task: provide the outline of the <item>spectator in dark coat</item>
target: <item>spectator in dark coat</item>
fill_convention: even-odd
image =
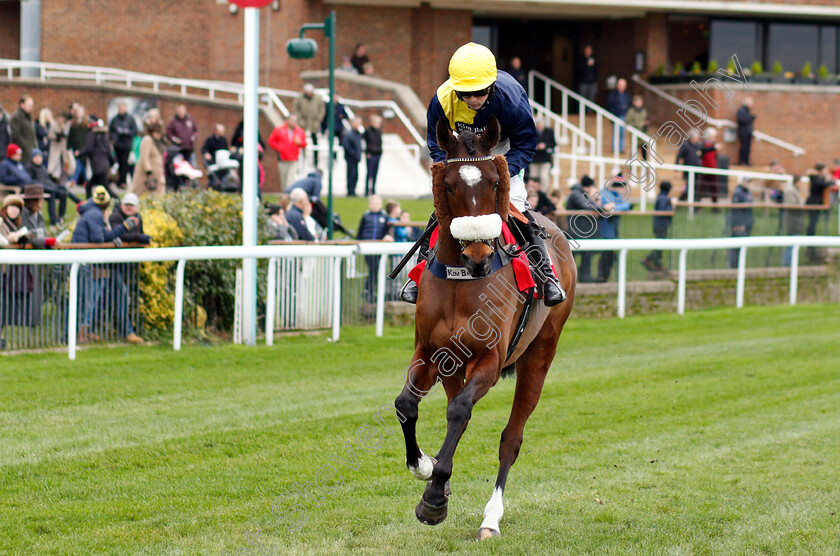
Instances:
[[[124,224],[127,219],[133,217],[137,222],[119,238],[126,243],[136,243],[144,245],[149,245],[152,238],[144,233],[142,217],[139,212],[139,199],[135,193],[128,193],[123,198],[122,202],[113,209],[108,219],[112,230]]]
[[[753,105],[753,101],[751,97],[747,97],[737,112],[737,123],[738,127],[737,131],[740,143],[739,158],[738,164],[743,165],[750,165],[749,161],[751,149],[752,136],[754,129],[754,121],[756,117],[751,111]]]
[[[540,184],[541,191],[545,194],[549,192],[551,183],[551,177],[550,173],[553,161],[552,156],[554,153],[557,145],[554,130],[546,126],[543,117],[537,117],[535,120],[535,125],[538,135],[536,150],[528,171],[528,175],[537,177]]]
[[[381,240],[394,241],[393,237],[388,234],[389,225],[388,216],[382,209],[382,199],[377,195],[371,195],[368,199],[368,210],[362,215],[355,238],[362,241],[377,241]],[[371,303],[375,302],[380,256],[375,256],[365,256],[368,273],[363,294],[366,300]]]
[[[549,215],[556,211],[556,206],[542,190],[542,185],[538,176],[530,176],[526,184],[529,197],[528,199],[531,209],[544,215]]]
[[[527,91],[528,89],[527,76],[526,72],[522,69],[521,64],[521,60],[518,56],[511,59],[510,67],[508,73]]]
[[[732,208],[730,211],[730,228],[732,237],[746,237],[751,235],[753,223],[753,210],[751,206],[743,208]],[[732,201],[733,204],[752,204],[754,199],[752,194],[748,188],[750,180],[745,177],[738,185],[733,192]],[[738,268],[739,249],[730,249],[728,253],[728,268]]]
[[[616,89],[610,92],[607,99],[606,109],[621,120],[626,120],[626,116],[631,104],[631,96],[627,88],[627,83],[625,79],[621,78],[617,80]],[[625,126],[613,124],[614,128],[613,133],[618,135],[618,145],[613,144],[613,149],[617,149],[621,152],[625,152]],[[618,128],[617,133],[614,127]]]
[[[23,152],[22,148],[16,144],[12,143],[7,146],[6,153],[6,157],[0,164],[0,184],[12,186],[22,186],[33,182],[31,177],[26,171],[22,162]]]
[[[362,119],[357,116],[352,119],[350,129],[346,131],[342,139],[342,146],[344,151],[347,168],[347,195],[350,197],[356,197],[355,191],[358,179],[358,168],[362,153],[362,136],[359,130],[362,124]]]
[[[576,70],[576,75],[579,94],[588,100],[594,102],[597,94],[598,82],[598,73],[597,64],[593,55],[592,47],[589,44],[583,47],[583,54],[578,60]]]
[[[322,187],[322,174],[320,170],[314,170],[305,177],[295,182],[286,189],[285,193],[290,193],[295,189],[303,189],[307,194],[310,201],[314,202],[318,201]]]
[[[379,166],[383,150],[382,147],[382,118],[378,115],[373,115],[370,119],[370,124],[365,130],[363,136],[365,143],[366,164],[367,170],[365,190],[365,195],[367,196],[375,194]]]
[[[112,229],[108,229],[103,212],[110,206],[111,198],[107,190],[102,186],[96,186],[93,191],[91,199],[80,205],[79,210],[80,216],[73,233],[71,243],[100,243],[111,242],[121,237],[138,223],[138,219],[134,217],[127,218],[123,223]]]
[[[671,181],[663,181],[660,185],[660,190],[655,202],[654,210],[660,212],[669,212],[673,211],[672,201],[669,196],[672,186]],[[655,215],[653,218],[653,230],[655,238],[664,239],[668,237],[672,219],[672,215]],[[659,271],[664,270],[661,263],[662,255],[662,250],[653,250],[642,262],[643,266],[649,270],[654,271]]]
[[[118,113],[111,121],[109,125],[109,130],[110,138],[113,143],[114,150],[119,167],[118,172],[118,183],[120,187],[125,188],[127,183],[127,176],[129,172],[129,156],[132,152],[134,139],[138,132],[137,124],[133,116],[127,112],[127,107],[126,103],[122,102],[118,106]]]
[[[289,195],[292,205],[286,213],[286,219],[288,223],[296,232],[298,239],[305,241],[315,241],[316,238],[307,225],[306,218],[310,216],[312,211],[312,205],[306,192],[302,188],[298,188],[291,191]]]
[[[597,188],[592,178],[585,174],[578,185],[573,186],[566,204],[566,209],[570,211],[597,211]],[[597,221],[597,215],[571,215],[568,221],[567,232],[572,239],[599,239],[599,231]],[[592,282],[591,263],[593,252],[589,251],[580,251],[580,259],[579,270],[580,282]]]
[[[337,99],[334,110],[334,129],[335,137],[341,142],[345,130],[344,125],[344,121],[348,119],[348,114],[343,104]],[[322,133],[327,133],[328,129],[329,110],[328,108],[320,127]]]
[[[362,43],[358,43],[355,48],[354,53],[350,61],[352,65],[360,75],[364,73],[364,68],[365,64],[369,62],[369,58],[367,54],[365,45]]]
[[[206,139],[201,149],[204,162],[208,167],[215,164],[216,160],[215,156],[217,151],[222,150],[229,150],[227,138],[225,136],[225,127],[223,124],[217,123],[214,128],[214,133]]]
[[[85,184],[87,198],[91,198],[93,187],[100,185],[106,188],[110,197],[114,198],[113,192],[110,188],[108,179],[111,166],[117,161],[112,152],[107,128],[102,120],[97,120],[94,126],[86,138],[84,149],[75,153],[78,159],[89,159],[93,176]]]
[[[34,106],[34,100],[30,95],[24,94],[19,101],[19,107],[10,120],[11,135],[10,142],[19,145],[23,151],[23,160],[30,160],[32,150],[37,147],[37,143],[34,123],[32,113]]]
[[[695,129],[691,129],[686,140],[681,144],[676,157],[675,164],[687,166],[701,166],[701,148],[702,144],[699,132]],[[687,200],[688,196],[688,181],[689,173],[684,171],[683,176],[686,183],[685,188],[680,196],[680,200]],[[696,188],[696,175],[695,173],[695,190]]]
[[[52,178],[43,163],[44,159],[43,154],[39,149],[34,149],[31,163],[25,167],[32,179],[32,183],[40,184],[49,195],[47,202],[50,220],[53,225],[60,223],[63,219],[66,213],[66,207],[68,195],[75,203],[82,201],[65,187],[56,183]],[[56,201],[59,205],[56,212]]]

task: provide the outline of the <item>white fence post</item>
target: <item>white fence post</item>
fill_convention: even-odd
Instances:
[[[792,247],[791,258],[791,269],[790,284],[789,301],[790,305],[796,305],[797,301],[798,279],[799,253],[800,246],[796,245]]]
[[[695,174],[693,170],[689,170],[688,173],[687,194],[687,198],[689,203],[695,203]],[[693,205],[689,207],[689,220],[693,219],[694,215],[695,208]]]
[[[736,297],[736,308],[742,308],[744,303],[745,276],[746,266],[746,253],[747,249],[746,246],[742,246],[739,250]]]
[[[76,360],[77,334],[78,308],[78,278],[80,263],[72,263],[70,271],[69,297],[68,326],[68,356],[70,360]]]
[[[183,309],[184,287],[184,277],[186,260],[178,260],[176,271],[176,276],[174,318],[173,347],[174,351],[180,351],[181,347],[182,333]]]
[[[268,266],[266,292],[266,315],[265,334],[266,346],[273,346],[273,341],[275,318],[275,312],[277,289],[277,272],[278,260],[275,258],[268,258]]]
[[[682,315],[685,313],[686,299],[686,289],[687,267],[687,249],[681,249],[679,253],[678,289],[678,314]]]
[[[627,249],[621,249],[619,253],[618,280],[618,318],[624,318],[626,313],[626,294],[627,282],[626,278],[627,268]]]
[[[388,255],[382,254],[379,261],[377,276],[377,293],[376,316],[376,337],[383,337],[384,319],[384,315],[386,266],[387,259]]]
[[[341,304],[341,269],[342,257],[336,256],[334,260],[334,270],[333,275],[334,279],[333,290],[333,306],[332,341],[337,342],[340,338]]]

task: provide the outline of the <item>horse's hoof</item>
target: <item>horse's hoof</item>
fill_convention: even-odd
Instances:
[[[481,541],[486,539],[500,536],[500,531],[494,529],[486,528],[480,528],[477,535],[477,540]]]
[[[447,516],[448,501],[443,504],[438,506],[430,504],[421,499],[415,510],[415,514],[417,518],[421,523],[432,526],[436,525],[444,521]]]

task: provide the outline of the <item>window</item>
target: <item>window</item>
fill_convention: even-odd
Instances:
[[[780,23],[771,23],[769,27],[767,46],[767,61],[770,68],[776,61],[780,61],[785,71],[800,72],[806,62],[812,63],[812,71],[816,71],[818,60],[819,29],[817,25]]]
[[[761,61],[763,30],[761,24],[753,22],[729,20],[714,20],[711,26],[710,51],[710,58],[718,62],[721,67],[726,67],[732,55],[736,54],[742,67],[748,67],[756,60]]]
[[[820,37],[820,55],[819,60],[814,68],[815,72],[820,65],[825,65],[829,72],[833,74],[837,73],[837,28],[833,26],[821,26]]]

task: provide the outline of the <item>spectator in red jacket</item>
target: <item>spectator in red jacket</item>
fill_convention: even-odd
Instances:
[[[177,145],[185,158],[189,160],[192,166],[196,168],[196,159],[194,151],[194,144],[198,137],[198,127],[194,120],[187,112],[185,104],[179,104],[176,109],[176,113],[170,121],[166,129],[166,136],[172,144]]]
[[[717,130],[711,127],[706,129],[704,141],[701,147],[701,163],[704,168],[717,169],[718,165],[717,160]],[[697,199],[702,200],[711,197],[712,202],[717,202],[719,179],[717,175],[709,174],[700,174],[698,180]]]
[[[297,119],[295,115],[289,115],[282,125],[276,127],[269,138],[269,146],[279,153],[278,170],[281,188],[284,191],[294,181],[295,169],[301,151],[307,144],[305,130],[297,124]]]

